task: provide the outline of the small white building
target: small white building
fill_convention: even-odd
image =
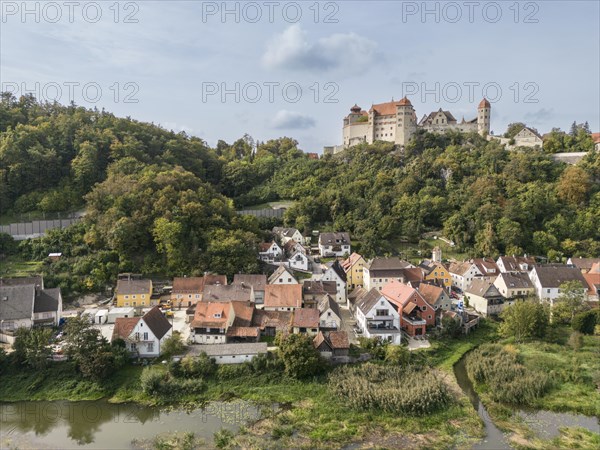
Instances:
[[[295,270],[305,271],[305,272],[309,271],[310,266],[310,262],[308,256],[304,253],[299,251],[295,251],[295,253],[290,257],[288,261],[289,267]]]
[[[131,307],[117,307],[111,308],[108,312],[107,323],[111,324],[115,323],[117,318],[130,318],[135,316],[135,308]]]
[[[107,323],[108,317],[108,312],[110,312],[106,309],[99,309],[94,316],[94,324],[100,325],[103,324]]]
[[[213,344],[198,346],[191,346],[189,356],[197,356],[201,353],[206,353],[207,356],[213,359],[218,364],[237,364],[250,361],[258,355],[267,353],[267,342],[262,342],[258,343],[246,343],[224,344]]]
[[[336,260],[325,270],[320,279],[322,281],[331,281],[336,283],[336,301],[341,304],[346,304],[346,274],[343,268],[340,263]]]
[[[452,282],[452,286],[464,291],[468,288],[474,279],[483,275],[477,266],[477,265],[470,261],[451,263],[448,270],[451,276]]]
[[[272,264],[277,261],[281,261],[283,253],[282,248],[275,242],[266,242],[259,245],[259,259],[267,263]]]
[[[95,317],[98,312],[98,308],[86,308],[81,315],[82,317],[84,316],[88,316],[88,318],[91,323],[95,323]]]
[[[549,302],[553,306],[555,301],[561,295],[560,286],[567,282],[576,281],[580,283],[582,292],[584,295],[588,288],[587,283],[581,272],[577,267],[560,264],[549,264],[551,265],[538,266],[534,267],[529,273],[529,277],[535,289],[536,294],[541,301]]]
[[[281,264],[275,271],[268,279],[268,284],[298,284],[298,282],[292,273],[290,269]]]
[[[327,328],[340,329],[342,321],[340,308],[338,303],[331,298],[331,296],[326,294],[321,299],[319,302],[318,307],[320,315],[319,323],[321,328]]]
[[[298,229],[292,228],[274,227],[272,231],[275,235],[279,237],[282,245],[285,245],[288,241],[293,240],[298,243],[304,246],[305,240],[304,238]]]
[[[349,234],[346,232],[328,232],[326,233],[321,233],[319,236],[318,246],[320,255],[323,257],[348,257],[351,253],[351,242]]]

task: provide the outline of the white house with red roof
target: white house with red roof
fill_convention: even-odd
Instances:
[[[158,357],[161,353],[161,347],[163,343],[172,333],[172,325],[156,305],[141,317],[121,318],[116,319],[111,340],[122,339],[125,341],[126,347],[133,356],[144,357]]]

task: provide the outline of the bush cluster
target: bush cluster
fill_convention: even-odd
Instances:
[[[548,392],[552,386],[552,378],[549,374],[538,371],[534,371],[525,367],[520,361],[516,352],[497,344],[486,344],[467,354],[466,365],[468,375],[474,382],[487,385],[492,399],[499,402],[518,405],[528,405]]]
[[[446,386],[442,381],[431,369],[422,368],[391,366],[385,366],[369,363],[358,366],[348,366],[340,367],[329,375],[329,388],[340,398],[352,407],[361,410],[382,410],[390,413],[414,415],[423,415],[437,411],[449,405],[451,401],[451,396]]]
[[[202,393],[206,388],[206,384],[204,380],[200,378],[195,378],[191,379],[185,378],[176,378],[169,372],[165,372],[160,369],[153,367],[146,367],[142,372],[140,379],[141,386],[144,393],[151,395],[162,397],[172,397]]]

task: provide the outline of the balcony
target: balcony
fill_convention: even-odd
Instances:
[[[367,321],[392,321],[394,320],[394,316],[390,315],[383,315],[381,316],[376,316],[372,318],[367,318]]]
[[[412,325],[415,326],[419,326],[426,325],[426,321],[422,319],[416,318],[411,318],[407,316],[402,316],[402,321]]]
[[[371,334],[375,334],[380,333],[385,334],[397,332],[401,332],[400,331],[397,327],[392,324],[382,324],[368,323],[368,332]]]

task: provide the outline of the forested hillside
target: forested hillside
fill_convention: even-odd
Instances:
[[[592,151],[578,166],[566,166],[540,151],[525,149],[510,152],[476,134],[419,134],[403,152],[386,143],[360,146],[337,155],[311,160],[290,137],[256,144],[247,136],[230,145],[222,141],[213,149],[200,139],[167,131],[157,126],[80,107],[40,104],[30,97],[15,99],[5,94],[0,105],[0,214],[5,215],[31,211],[63,211],[86,208],[87,215],[83,223],[65,231],[56,231],[40,241],[21,244],[20,251],[29,258],[43,259],[49,251],[63,251],[65,257],[52,272],[65,274],[57,283],[75,283],[73,290],[96,289],[121,270],[138,270],[169,275],[198,273],[208,269],[232,274],[242,270],[257,270],[255,255],[257,242],[269,236],[262,230],[274,224],[236,215],[235,209],[276,200],[295,200],[294,206],[287,211],[284,221],[305,231],[333,229],[350,231],[357,242],[355,247],[367,256],[392,250],[395,243],[404,238],[417,243],[424,232],[441,229],[465,253],[490,256],[526,252],[547,257],[600,254],[600,155]]]

